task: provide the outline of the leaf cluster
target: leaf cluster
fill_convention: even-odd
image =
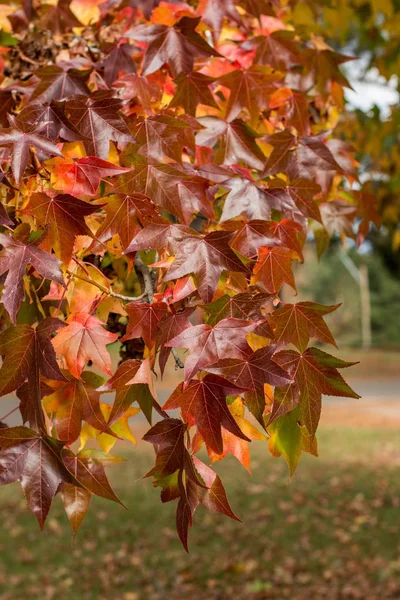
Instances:
[[[93,494],[119,502],[105,475],[105,468],[121,460],[109,453],[120,438],[135,443],[128,420],[141,412],[151,426],[143,439],[155,447],[155,465],[147,475],[161,491],[161,502],[177,501],[176,528],[185,548],[198,504],[236,519],[219,476],[196,455],[204,447],[212,464],[231,453],[250,470],[249,442],[266,439],[272,456],[284,456],[292,474],[303,451],[317,455],[316,433],[323,395],[357,397],[338,371],[351,365],[308,343],[335,344],[324,318],[338,306],[283,301],[282,288],[296,289],[295,272],[302,262],[305,239],[314,231],[321,249],[332,234],[355,237],[358,215],[362,220],[357,239],[365,238],[369,221],[379,221],[371,201],[349,191],[358,176],[349,146],[331,136],[347,81],[339,68],[349,58],[332,50],[317,37],[293,30],[288,3],[214,0],[164,2],[60,0],[52,4],[25,2],[8,16],[1,57],[6,69],[1,81],[0,140],[1,172],[0,239],[1,314],[0,318],[1,394],[18,393],[23,426],[0,428],[0,481],[4,484],[19,480],[30,507],[42,528],[54,496],[60,491],[74,534],[79,529]],[[154,387],[158,376],[170,375],[174,361],[184,378],[161,407]],[[100,449],[84,448],[93,439]],[[37,43],[39,34],[48,41],[40,47]],[[112,405],[101,396],[113,393]]]

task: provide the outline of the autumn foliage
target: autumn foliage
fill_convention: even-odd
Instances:
[[[204,0],[161,2],[154,0],[58,0],[58,4],[27,1],[1,9],[0,58],[4,68],[0,91],[1,243],[0,394],[18,393],[23,426],[0,428],[0,483],[20,482],[30,507],[42,528],[54,497],[59,491],[75,534],[94,494],[120,503],[107,480],[105,468],[121,460],[110,453],[118,438],[135,442],[128,420],[141,412],[150,424],[144,440],[155,447],[155,464],[147,475],[160,490],[162,502],[177,501],[176,527],[184,547],[198,504],[236,519],[219,476],[204,461],[204,448],[211,464],[231,453],[250,470],[249,442],[262,439],[273,457],[284,456],[292,474],[303,451],[317,455],[316,432],[320,416],[322,395],[358,397],[339,374],[348,364],[309,343],[336,344],[323,318],[339,307],[306,302],[282,302],[278,296],[284,285],[296,291],[295,273],[303,259],[302,249],[308,235],[314,233],[320,253],[334,232],[364,240],[370,221],[378,222],[373,199],[351,189],[358,177],[351,146],[331,135],[343,106],[343,87],[349,85],[339,66],[350,59],[330,49],[321,38],[293,28],[291,7],[279,0]],[[157,398],[156,385],[167,369],[178,369],[182,380],[162,407]]]

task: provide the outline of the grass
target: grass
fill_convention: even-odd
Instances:
[[[269,598],[356,598],[367,599],[400,598],[400,546],[399,527],[400,505],[400,434],[391,430],[359,430],[322,428],[319,438],[321,458],[305,457],[289,486],[285,463],[270,457],[264,443],[252,443],[252,478],[231,458],[216,466],[225,484],[233,507],[243,520],[242,524],[200,509],[195,516],[195,526],[190,535],[191,555],[186,555],[176,538],[174,530],[174,503],[161,506],[158,493],[148,480],[134,481],[150,468],[152,455],[145,446],[128,454],[130,460],[110,471],[118,493],[130,510],[96,498],[73,547],[68,524],[59,499],[55,502],[44,532],[40,534],[32,515],[26,511],[18,485],[7,486],[0,491],[3,525],[0,531],[0,600],[34,599],[81,600],[168,600],[190,598],[227,600],[237,595],[250,600]]]

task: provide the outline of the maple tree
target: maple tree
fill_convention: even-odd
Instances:
[[[283,456],[293,474],[303,451],[317,455],[316,435],[323,395],[358,397],[338,371],[350,365],[309,344],[310,340],[336,345],[324,317],[339,307],[306,302],[290,303],[280,299],[282,286],[296,290],[295,274],[302,260],[306,236],[314,233],[320,245],[334,232],[364,240],[370,222],[379,223],[373,198],[351,188],[358,176],[349,146],[331,136],[347,82],[339,66],[350,58],[334,51],[318,37],[293,29],[295,11],[285,2],[224,1],[60,0],[55,5],[35,0],[16,4],[3,20],[11,42],[2,47],[0,156],[1,162],[0,244],[1,312],[0,318],[1,396],[17,391],[23,426],[0,426],[0,483],[20,481],[29,505],[42,528],[54,496],[59,491],[75,535],[83,520],[93,494],[118,502],[104,470],[121,459],[109,453],[119,438],[135,443],[128,419],[142,412],[150,426],[143,439],[155,447],[155,466],[146,474],[161,491],[161,502],[177,500],[176,527],[183,546],[188,549],[188,531],[198,504],[235,519],[220,477],[197,456],[204,446],[212,463],[231,453],[249,470],[251,440],[264,440],[273,457]],[[162,407],[158,402],[155,382],[175,365],[183,378]],[[49,45],[39,47],[34,39],[43,30],[51,33]],[[102,401],[103,393],[115,393],[113,404]],[[100,450],[84,448],[88,440],[95,440]]]

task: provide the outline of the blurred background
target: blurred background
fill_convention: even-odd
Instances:
[[[18,485],[6,486],[0,493],[3,520],[0,530],[0,600],[36,599],[167,600],[190,598],[224,600],[238,595],[247,599],[359,598],[365,600],[400,597],[400,292],[400,232],[399,225],[400,157],[399,132],[400,0],[313,0],[293,3],[296,26],[324,37],[333,48],[361,58],[344,66],[353,89],[345,93],[346,110],[336,134],[355,146],[364,188],[377,195],[384,211],[381,231],[372,231],[360,248],[334,237],[319,258],[326,243],[317,236],[308,240],[304,265],[298,267],[299,294],[294,300],[312,300],[328,304],[344,303],[341,308],[327,318],[344,359],[361,362],[346,373],[348,382],[363,397],[359,400],[326,398],[318,437],[319,459],[305,454],[291,482],[283,459],[273,460],[263,442],[252,442],[252,477],[230,457],[216,465],[241,524],[199,509],[190,541],[191,554],[186,556],[174,532],[174,505],[162,505],[149,480],[138,479],[152,466],[152,447],[140,441],[145,425],[134,420],[131,427],[140,444],[134,450],[122,445],[115,452],[130,460],[111,469],[110,478],[129,512],[117,505],[96,498],[74,544],[59,497],[55,502],[43,534],[28,511]],[[161,397],[175,386],[174,369],[162,384]]]

